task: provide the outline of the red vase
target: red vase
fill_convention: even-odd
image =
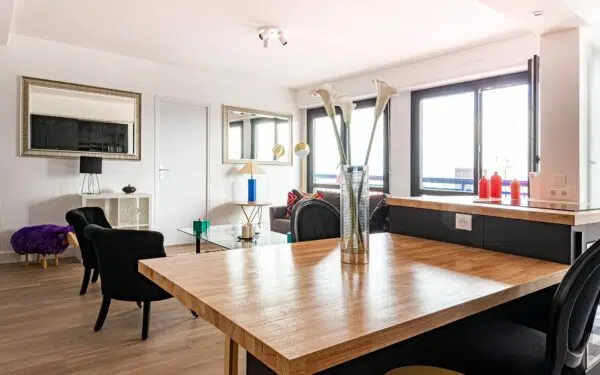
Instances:
[[[491,198],[502,198],[502,181],[503,183],[501,176],[500,177],[496,171],[492,177],[491,175],[490,182],[490,194]]]
[[[490,198],[490,184],[488,179],[484,176],[479,180],[479,198]]]
[[[520,200],[521,196],[521,194],[520,187],[521,189],[520,181],[515,178],[512,182],[510,187],[511,189],[511,200],[515,201]]]

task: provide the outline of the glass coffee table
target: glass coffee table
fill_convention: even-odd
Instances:
[[[241,225],[216,225],[210,227],[207,231],[200,233],[196,232],[191,228],[180,228],[177,230],[196,238],[196,253],[218,251],[222,250],[216,250],[202,251],[200,242],[205,241],[214,244],[222,248],[227,249],[249,248],[257,246],[263,246],[281,244],[287,243],[287,236],[283,234],[262,229],[252,240],[241,240],[238,238],[241,234]]]

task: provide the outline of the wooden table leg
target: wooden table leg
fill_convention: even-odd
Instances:
[[[233,341],[229,336],[225,336],[224,366],[224,375],[238,375],[238,344]]]
[[[55,254],[54,261],[55,266],[58,266],[59,262],[58,254]]]
[[[42,265],[43,269],[47,269],[47,256],[45,255],[43,255],[42,261]]]
[[[29,262],[29,255],[27,252],[25,255],[25,266],[28,266]]]
[[[38,252],[36,259],[36,263],[40,263],[40,255]]]

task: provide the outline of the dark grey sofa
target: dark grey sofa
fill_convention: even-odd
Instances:
[[[269,209],[270,217],[270,230],[276,232],[285,234],[290,231],[290,220],[285,218],[287,206],[274,206]],[[340,209],[340,196],[339,192],[322,192],[324,196],[324,200],[331,204],[339,211]],[[384,193],[379,193],[375,194],[371,194],[369,198],[369,215],[371,215],[381,200],[385,198]]]

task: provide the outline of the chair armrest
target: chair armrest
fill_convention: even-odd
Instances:
[[[270,222],[272,224],[274,220],[279,219],[284,219],[287,211],[287,206],[273,206],[269,208]]]

